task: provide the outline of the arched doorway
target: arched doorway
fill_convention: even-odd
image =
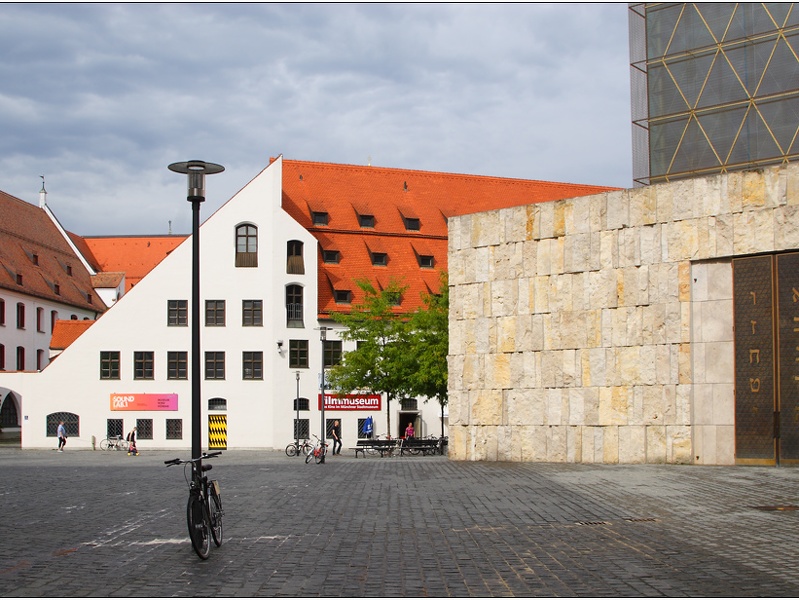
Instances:
[[[0,444],[7,445],[14,445],[19,446],[21,443],[21,431],[19,418],[20,410],[19,401],[16,395],[12,392],[8,390],[0,390]]]

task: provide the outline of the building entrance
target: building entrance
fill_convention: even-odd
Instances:
[[[735,443],[737,464],[766,464],[799,463],[799,252],[733,259],[733,287],[735,359]]]

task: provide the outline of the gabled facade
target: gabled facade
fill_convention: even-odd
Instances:
[[[347,310],[361,299],[354,279],[367,278],[380,288],[393,278],[410,286],[396,310],[409,313],[422,305],[420,292],[438,292],[438,276],[447,266],[447,217],[493,206],[502,207],[602,191],[608,188],[283,160],[278,158],[202,224],[200,238],[203,381],[202,385],[203,445],[214,448],[282,448],[298,434],[320,433],[321,425],[319,383],[324,355],[330,361],[349,349],[338,337],[331,313]],[[191,439],[190,340],[191,240],[187,238],[170,252],[91,327],[65,348],[45,371],[35,374],[0,374],[0,387],[14,391],[24,414],[22,447],[52,447],[57,420],[67,421],[72,447],[90,447],[105,437],[137,427],[144,447],[186,447]],[[345,445],[353,445],[362,432],[364,419],[373,417],[376,433],[398,436],[410,420],[420,436],[441,432],[440,407],[421,398],[392,404],[391,422],[397,430],[385,433],[386,413],[382,397],[354,397],[326,400],[326,419],[341,421]],[[333,327],[323,347],[318,327]],[[95,262],[101,261],[100,252],[93,250]]]

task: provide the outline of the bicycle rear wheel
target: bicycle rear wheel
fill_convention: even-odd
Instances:
[[[222,515],[223,517],[221,498],[213,487],[213,482],[209,482],[209,505],[210,529],[213,540],[217,547],[221,546],[223,537]]]
[[[325,460],[326,450],[326,446],[322,446],[317,454],[315,454],[315,460],[316,464],[320,464],[321,463]]]
[[[207,559],[210,551],[210,539],[208,522],[205,516],[203,504],[198,494],[192,493],[189,498],[187,509],[187,520],[190,538],[193,547],[198,556],[202,559]]]
[[[285,450],[286,455],[290,457],[296,456],[297,452],[297,446],[293,443],[288,445],[287,446]]]
[[[102,439],[100,443],[100,449],[103,450],[108,450],[109,448],[109,440],[107,439]]]

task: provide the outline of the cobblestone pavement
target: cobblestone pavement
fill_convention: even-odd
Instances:
[[[225,510],[225,543],[202,562],[191,550],[185,523],[187,489],[181,468],[162,465],[176,452],[148,451],[144,442],[141,457],[112,452],[0,449],[3,514],[0,547],[0,595],[34,597],[297,596],[301,597],[492,596],[799,596],[799,509],[799,469],[754,467],[629,466],[452,462],[443,457],[358,458],[336,455],[320,466],[276,452],[230,451],[213,461],[213,475],[220,480]]]

